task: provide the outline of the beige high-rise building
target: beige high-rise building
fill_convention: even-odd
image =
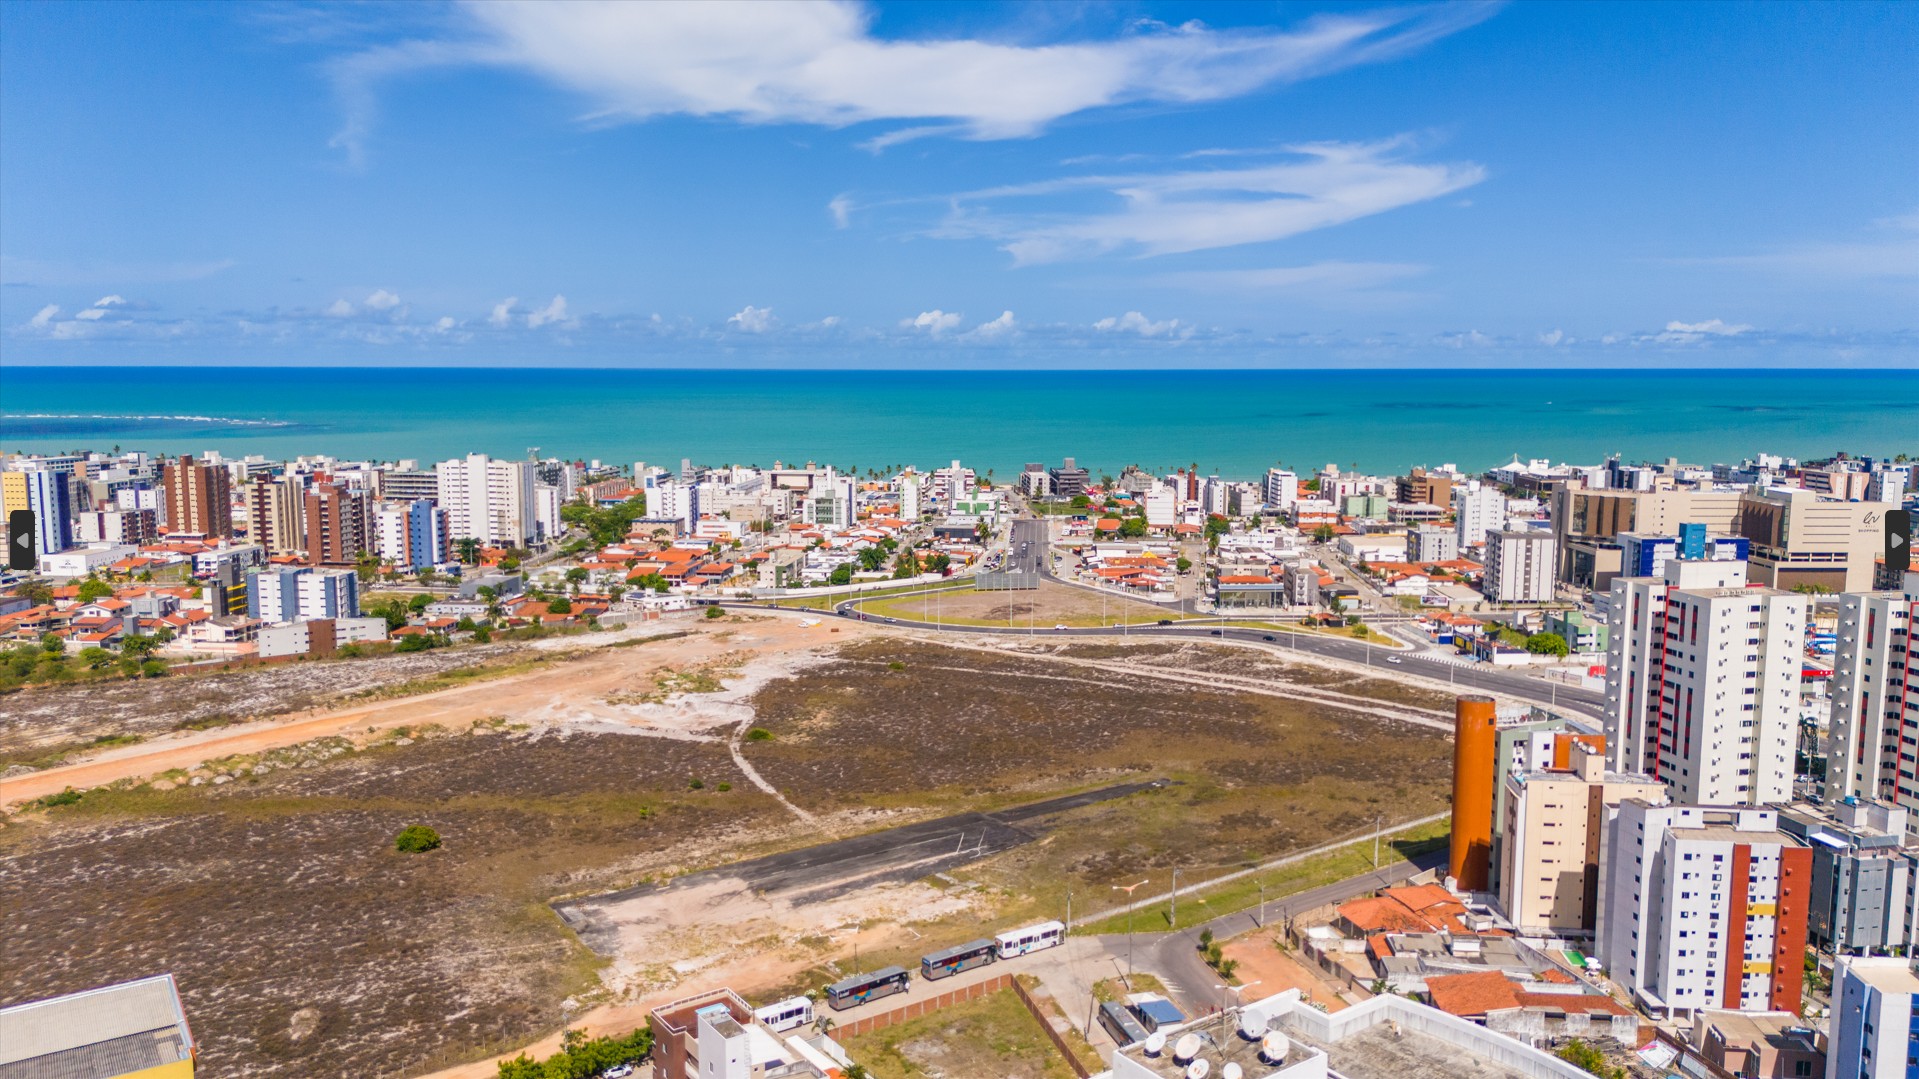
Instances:
[[[1751,541],[1750,575],[1753,582],[1789,591],[1805,586],[1836,592],[1864,592],[1874,587],[1875,561],[1885,554],[1885,513],[1888,507],[1882,503],[1840,501],[1805,490],[1775,489],[1743,494],[1738,534]]]
[[[269,556],[306,552],[306,541],[303,520],[304,498],[299,481],[294,477],[273,478],[260,476],[247,485],[247,501],[251,541],[260,545]]]
[[[1523,933],[1578,935],[1592,932],[1596,925],[1599,859],[1606,824],[1623,800],[1634,797],[1658,804],[1666,798],[1664,784],[1647,775],[1607,771],[1603,736],[1563,735],[1567,752],[1540,768],[1512,771],[1505,779],[1504,819],[1500,823],[1499,845],[1502,856],[1499,901],[1511,922]]]

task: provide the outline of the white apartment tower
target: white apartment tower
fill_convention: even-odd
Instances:
[[[899,480],[900,494],[900,517],[910,523],[917,522],[923,512],[921,497],[921,477],[914,474],[903,474]]]
[[[1265,505],[1289,510],[1298,499],[1299,483],[1297,475],[1288,469],[1272,468],[1266,472],[1262,485],[1262,499]]]
[[[1452,488],[1452,501],[1456,519],[1455,526],[1459,548],[1464,549],[1485,543],[1489,531],[1501,528],[1506,522],[1506,499],[1500,490],[1475,480]]]
[[[534,463],[530,461],[497,461],[484,454],[471,454],[464,458],[440,462],[436,468],[439,486],[439,506],[447,511],[450,534],[456,540],[473,539],[490,546],[519,547],[531,542],[535,537]]]
[[[1620,578],[1613,581],[1609,622],[1606,731],[1610,753],[1618,770],[1649,773],[1665,783],[1677,803],[1757,805],[1790,801],[1802,670],[1801,646],[1808,613],[1808,597],[1772,589],[1744,587],[1744,564],[1672,560],[1661,578]]]
[[[1903,591],[1852,593],[1841,597],[1833,681],[1831,685],[1831,733],[1825,791],[1827,798],[1835,801],[1849,796],[1886,802],[1910,809],[1919,809],[1919,779],[1915,778],[1914,758],[1919,756],[1919,693],[1910,684],[1914,653],[1912,630],[1915,612],[1919,610],[1919,571],[1906,574]]]
[[[1555,543],[1551,533],[1527,531],[1492,531],[1486,533],[1485,567],[1482,578],[1482,591],[1488,599],[1498,603],[1548,602],[1554,598]]]
[[[1655,1015],[1677,1016],[1708,1008],[1748,1011],[1799,1011],[1812,883],[1812,851],[1778,829],[1776,811],[1735,806],[1659,805],[1628,798],[1610,823],[1600,859],[1596,949],[1609,974]]]

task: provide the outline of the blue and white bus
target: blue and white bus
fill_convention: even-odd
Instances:
[[[1050,921],[1000,934],[996,938],[996,949],[999,959],[1007,959],[1063,944],[1066,929],[1062,922]]]
[[[828,1005],[837,1010],[843,1010],[879,998],[907,991],[911,975],[904,969],[893,965],[868,974],[856,975],[828,986],[825,991]]]
[[[804,996],[797,996],[758,1008],[754,1013],[761,1023],[772,1031],[781,1032],[811,1023],[815,1016],[812,1000]]]
[[[928,954],[922,957],[921,977],[927,980],[936,980],[993,962],[996,957],[996,942],[988,939],[980,939]]]

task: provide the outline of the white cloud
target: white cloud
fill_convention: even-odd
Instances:
[[[435,331],[443,333],[452,330],[457,324],[455,320],[449,316],[444,316],[437,320],[434,325]]]
[[[521,68],[585,96],[599,120],[642,120],[663,115],[723,116],[750,123],[804,123],[837,127],[869,121],[909,121],[914,125],[872,140],[873,147],[944,132],[975,139],[1024,138],[1073,113],[1134,102],[1186,104],[1220,100],[1401,55],[1488,18],[1496,6],[1483,3],[1401,7],[1312,18],[1290,29],[1213,30],[1193,21],[1177,28],[1141,19],[1120,37],[1033,45],[957,37],[886,41],[871,34],[872,10],[846,0],[769,4],[722,0],[612,4],[559,4],[497,0],[460,9],[479,32],[462,40],[418,41],[361,52],[335,62],[332,72],[348,118],[333,142],[357,161],[375,109],[374,88],[382,80],[407,72],[453,65],[485,64]]]
[[[852,200],[847,196],[842,194],[829,201],[828,210],[834,222],[835,227],[841,229],[847,228],[850,222],[850,214],[852,207]]]
[[[76,319],[91,321],[101,319],[108,313],[107,309],[96,306],[82,310],[75,315]]]
[[[351,303],[343,299],[338,299],[327,308],[325,313],[329,316],[339,318],[349,317],[354,314],[355,308]]]
[[[727,324],[747,333],[759,334],[769,332],[777,322],[770,307],[762,308],[753,306],[749,304],[740,311],[727,319]]]
[[[977,326],[963,336],[978,339],[993,339],[1011,335],[1017,331],[1017,325],[1013,312],[1007,309],[997,318]]]
[[[1477,330],[1438,335],[1434,339],[1434,344],[1459,349],[1470,347],[1479,348],[1492,346],[1497,343],[1496,338]]]
[[[1044,263],[1121,251],[1147,257],[1277,240],[1437,198],[1484,180],[1486,171],[1476,164],[1419,164],[1398,159],[1407,139],[1372,143],[1320,143],[1286,148],[1294,160],[1238,168],[1082,176],[974,191],[951,197],[957,211],[935,234],[950,237],[982,237],[997,240],[1018,264]],[[1050,208],[1042,214],[994,208],[1013,200],[1076,194],[1095,195],[1102,204],[1117,200],[1120,208],[1063,214]]]
[[[382,311],[389,310],[399,305],[401,301],[399,295],[384,289],[379,289],[368,296],[364,302],[365,306],[371,310]]]
[[[563,295],[557,295],[544,307],[531,312],[525,317],[528,328],[537,328],[550,323],[565,323],[567,316],[567,303]]]
[[[58,315],[61,309],[59,305],[49,304],[40,309],[29,321],[29,326],[37,329],[47,327],[52,320]]]
[[[125,305],[127,302],[123,297],[117,294],[112,294],[103,297],[96,301],[92,306],[96,308],[105,308],[116,306]]]
[[[1744,324],[1728,324],[1716,318],[1696,323],[1670,321],[1663,332],[1654,336],[1652,340],[1669,343],[1693,343],[1712,337],[1732,337],[1750,331],[1752,326]]]
[[[513,311],[519,302],[517,297],[508,297],[494,306],[488,318],[488,322],[495,327],[505,327],[510,323]]]
[[[1667,260],[1674,264],[1743,270],[1791,278],[1847,282],[1880,279],[1919,279],[1919,210],[1873,221],[1877,233],[1862,239],[1805,244],[1752,254]]]
[[[1538,339],[1540,343],[1549,347],[1555,347],[1563,343],[1572,343],[1572,339],[1567,336],[1562,330],[1556,328],[1552,331],[1539,334]]]
[[[901,326],[912,329],[922,330],[932,335],[937,336],[958,326],[962,317],[959,313],[948,313],[936,308],[929,311],[925,311],[910,319],[902,320]]]
[[[1143,337],[1190,336],[1194,329],[1188,325],[1183,327],[1178,319],[1154,322],[1138,311],[1128,311],[1123,316],[1102,318],[1093,324],[1095,330],[1105,333],[1134,333]]]

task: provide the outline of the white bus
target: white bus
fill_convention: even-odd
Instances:
[[[1060,921],[1050,921],[1000,934],[995,938],[999,958],[1006,959],[1062,944],[1066,929]]]
[[[814,1020],[813,1002],[804,996],[798,996],[761,1007],[754,1012],[760,1022],[774,1032],[781,1032],[809,1024]]]

